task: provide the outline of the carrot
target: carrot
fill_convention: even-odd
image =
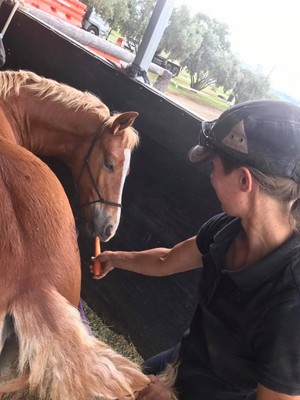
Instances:
[[[93,272],[94,276],[100,276],[101,274],[101,265],[99,261],[94,261],[93,268]],[[100,240],[98,236],[96,236],[95,239],[95,252],[94,256],[96,257],[101,253]]]

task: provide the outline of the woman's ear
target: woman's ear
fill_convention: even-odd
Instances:
[[[240,186],[241,190],[245,192],[249,192],[252,190],[253,186],[254,183],[252,174],[251,173],[248,168],[244,167],[241,167],[240,170]]]

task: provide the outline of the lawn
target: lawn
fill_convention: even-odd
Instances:
[[[182,72],[176,77],[172,78],[168,86],[167,92],[173,94],[181,96],[186,98],[197,103],[204,103],[209,105],[215,108],[220,111],[225,111],[231,104],[225,100],[228,96],[225,95],[221,89],[216,89],[208,87],[200,91],[196,91],[190,88],[190,83],[187,77],[187,73]],[[151,84],[153,85],[158,76],[154,73],[148,72]]]
[[[90,326],[96,338],[103,341],[117,351],[117,352],[135,362],[139,364],[144,360],[142,358],[136,350],[132,342],[124,337],[114,332],[111,328],[104,324],[100,317],[99,317],[83,302],[84,311]]]

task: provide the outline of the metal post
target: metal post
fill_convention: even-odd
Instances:
[[[152,59],[158,46],[164,31],[167,25],[175,4],[175,0],[157,0],[157,2],[154,9],[144,35],[135,58],[132,64],[127,67],[127,75],[133,78],[137,76],[143,76],[146,82],[148,80],[145,79],[146,73],[150,65]]]
[[[14,15],[19,5],[19,1],[15,1],[17,2],[15,3],[13,8],[5,24],[5,25],[2,30],[0,35],[2,39],[4,35]]]

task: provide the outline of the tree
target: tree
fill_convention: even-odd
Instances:
[[[197,43],[198,46],[196,50],[184,60],[182,65],[186,67],[191,77],[191,87],[198,90],[201,90],[210,85],[216,82],[220,68],[222,68],[222,63],[220,63],[220,55],[229,51],[230,47],[230,44],[227,40],[227,35],[229,34],[227,25],[210,18],[203,14],[199,13],[195,15],[193,22],[193,28],[196,29],[200,37]]]
[[[118,29],[121,24],[129,18],[129,9],[128,11],[129,4],[129,0],[104,0],[106,1],[101,1],[99,8],[99,12],[103,17],[110,25],[116,29]]]
[[[107,0],[99,2],[99,0],[80,0],[84,3],[89,7],[94,7],[98,13],[102,16],[103,19],[108,22],[110,26],[112,26],[117,30],[121,22],[129,19],[129,15],[128,8],[129,0]]]
[[[160,42],[158,52],[164,50],[168,54],[169,58],[181,62],[197,49],[197,41],[200,39],[199,32],[197,37],[197,32],[192,25],[192,19],[188,8],[185,4],[178,8],[174,8],[168,25],[166,29]]]
[[[241,71],[241,64],[237,57],[229,50],[225,53],[221,53],[218,55],[218,59],[216,59],[216,63],[219,67],[216,73],[216,78],[215,85],[218,87],[222,87],[225,93],[230,90],[232,90],[235,86],[237,81],[242,78]]]
[[[233,93],[236,99],[236,103],[240,103],[246,101],[266,98],[270,98],[270,92],[269,94],[270,87],[270,83],[269,78],[261,73],[254,73],[246,68],[241,71],[241,77],[237,82],[233,90]]]
[[[119,28],[122,35],[127,37],[128,39],[135,40],[138,42],[140,42],[144,34],[150,18],[156,3],[156,0],[130,0],[128,3],[128,18],[123,20],[119,24]]]

